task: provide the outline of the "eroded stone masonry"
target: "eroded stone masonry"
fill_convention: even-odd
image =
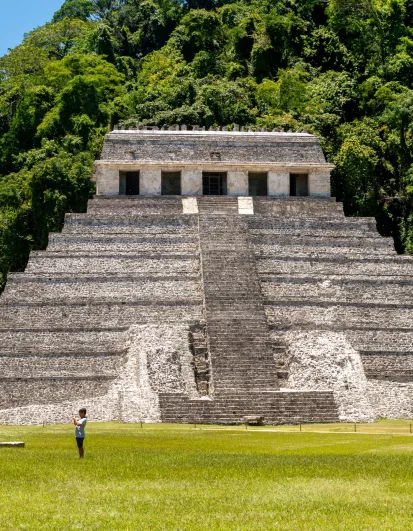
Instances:
[[[62,234],[50,234],[48,250],[32,253],[25,272],[11,274],[0,302],[0,423],[67,422],[72,412],[85,405],[91,419],[153,422],[240,423],[248,416],[269,423],[369,421],[379,417],[413,417],[413,257],[396,255],[391,240],[378,236],[374,218],[345,218],[342,206],[330,197],[330,170],[316,138],[306,133],[201,130],[182,126],[163,130],[115,130],[106,137],[101,160],[96,162],[97,195],[89,203],[88,214],[67,214]]]

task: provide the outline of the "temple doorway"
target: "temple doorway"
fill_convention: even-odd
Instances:
[[[162,180],[161,191],[162,195],[181,195],[181,172],[162,172]]]
[[[139,171],[123,172],[123,171],[119,173],[119,195],[139,195],[140,191],[140,175]]]
[[[290,174],[290,196],[308,196],[309,194],[308,178],[308,174]]]
[[[248,175],[249,191],[249,196],[268,196],[268,173],[251,173],[251,171]]]
[[[227,195],[227,174],[223,172],[203,172],[203,195]]]

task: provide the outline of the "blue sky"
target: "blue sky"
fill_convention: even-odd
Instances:
[[[0,41],[0,57],[6,53],[8,48],[12,48],[21,43],[24,34],[39,26],[51,20],[54,12],[58,10],[65,0],[0,0],[0,20],[1,24]]]

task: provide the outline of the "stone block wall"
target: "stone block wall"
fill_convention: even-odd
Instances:
[[[331,196],[330,179],[330,172],[322,171],[311,171],[309,174],[309,196],[329,197]]]

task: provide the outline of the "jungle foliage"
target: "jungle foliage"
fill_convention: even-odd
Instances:
[[[26,35],[22,43],[0,59],[0,289],[8,270],[23,270],[31,248],[45,248],[48,232],[61,229],[64,212],[84,210],[94,187],[90,178],[94,158],[99,155],[104,135],[115,123],[167,125],[179,124],[264,126],[295,130],[303,128],[319,136],[328,159],[337,166],[333,173],[333,194],[344,203],[347,215],[376,216],[381,234],[394,237],[397,251],[413,253],[413,0],[66,0],[50,22]]]

